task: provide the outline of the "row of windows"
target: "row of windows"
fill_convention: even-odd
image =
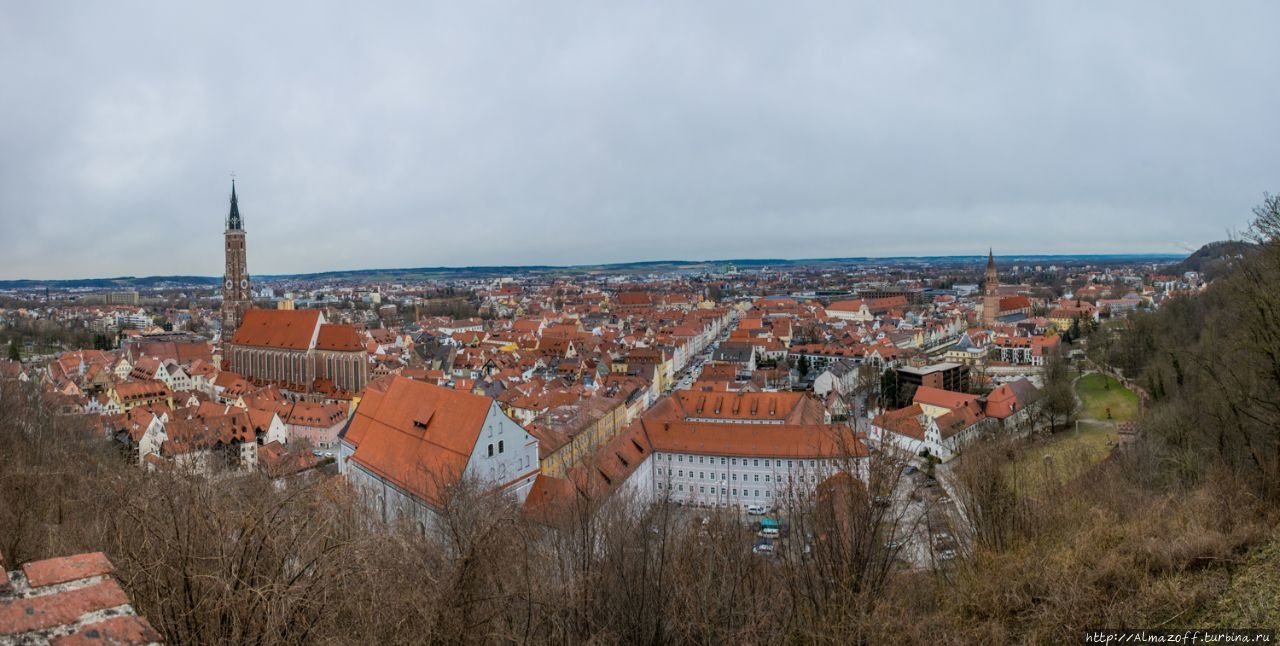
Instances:
[[[743,458],[741,461],[743,466],[763,466],[767,467],[771,466],[778,467],[783,467],[783,460],[779,459],[763,459],[763,465],[761,465],[762,459],[750,459],[751,465],[748,464],[749,459]],[[737,466],[739,459],[720,457],[719,464],[723,465],[728,464],[732,466]],[[715,463],[716,457],[697,456],[697,463]],[[792,468],[794,462],[798,462],[802,467],[805,460],[793,460],[789,459],[785,461],[788,468]],[[676,456],[676,462],[685,462],[685,456],[681,454]],[[809,460],[809,467],[816,467],[818,461],[813,459]],[[665,454],[665,460],[669,462],[672,461],[672,454]],[[689,456],[689,463],[693,463],[695,456]]]
[[[739,496],[739,489],[735,488],[730,489],[725,487],[719,487],[719,495]],[[748,496],[761,497],[761,490],[753,490],[742,489],[742,496]],[[681,492],[685,492],[685,486],[682,484],[676,486],[673,490]],[[698,486],[698,493],[706,493],[707,486]],[[764,497],[768,498],[772,497],[772,491],[767,489],[764,492]],[[710,494],[716,494],[716,487],[712,486]],[[660,483],[657,487],[661,490],[664,489],[664,485]],[[689,488],[689,493],[693,493],[693,487],[691,484]]]
[[[669,468],[664,472],[668,476],[673,476],[681,478],[685,477],[685,470],[673,470]],[[797,481],[802,482],[808,482],[807,478],[804,474],[796,477],[787,474],[786,481],[791,482]],[[738,481],[738,473],[731,474],[720,473],[719,480],[727,480]],[[748,475],[752,475],[755,482],[761,482],[761,474],[742,474],[742,480],[747,481]],[[700,471],[696,475],[697,479],[706,480],[707,478],[706,472]],[[771,482],[771,475],[767,474],[763,476],[763,482]],[[656,472],[659,476],[664,475],[663,467],[658,467]],[[687,473],[689,478],[695,478],[695,472],[691,470]],[[778,475],[777,482],[783,482],[783,475]],[[716,480],[716,473],[712,472],[710,479]],[[814,476],[813,481],[818,483],[818,478]]]

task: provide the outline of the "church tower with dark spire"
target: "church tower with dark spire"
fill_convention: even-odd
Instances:
[[[990,328],[995,325],[999,310],[998,277],[993,251],[989,249],[989,255],[986,267],[983,285],[983,294],[982,303],[983,307],[982,322],[984,327]]]
[[[224,342],[230,340],[243,319],[244,313],[251,305],[252,301],[251,297],[245,243],[245,233],[239,209],[235,186],[233,178],[229,211],[224,232],[225,252],[225,268],[223,286],[223,300],[221,308],[222,330],[222,338]]]

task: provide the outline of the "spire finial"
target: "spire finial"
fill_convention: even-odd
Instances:
[[[230,208],[227,220],[227,230],[242,230],[242,222],[238,207],[238,202],[235,187],[234,171],[232,174],[232,188],[230,200]]]

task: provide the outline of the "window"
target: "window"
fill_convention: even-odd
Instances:
[[[770,477],[769,475],[765,475],[764,479],[766,483],[767,482],[770,482]]]
[[[793,460],[788,460],[787,463],[787,467],[790,468],[793,466],[792,461]]]
[[[735,496],[739,495],[738,494],[738,491],[735,487],[732,491],[732,495]]]
[[[705,479],[705,472],[701,472],[700,470],[699,475],[699,479]]]
[[[678,476],[681,477],[683,477],[683,470],[679,470],[678,472]]]
[[[757,459],[753,461],[753,466],[759,466],[759,460]]]
[[[765,497],[767,498],[771,497],[771,492],[770,490],[766,490],[765,493]]]
[[[661,491],[664,487],[665,486],[661,483],[658,483],[657,488]]]
[[[757,497],[761,496],[760,495],[760,490],[755,490],[754,492],[754,496]]]
[[[683,462],[683,455],[679,455],[676,461]]]
[[[699,493],[705,493],[705,487],[703,486],[699,486]]]
[[[721,480],[723,480],[727,479],[727,474],[723,473],[721,473]]]
[[[815,467],[816,465],[816,461],[814,460],[810,460],[810,467]]]
[[[700,464],[703,463],[704,463],[704,457],[700,455],[698,459]]]
[[[504,450],[504,441],[500,440],[498,444],[498,452],[503,454]]]
[[[489,444],[487,448],[488,457],[492,457],[494,454],[494,448],[493,444]]]
[[[759,482],[760,480],[760,476],[761,475],[757,474],[755,475],[754,476],[754,481]]]
[[[678,485],[678,487],[679,491],[683,492],[684,490],[682,483],[681,485]]]
[[[726,458],[722,457],[720,459],[720,464],[722,465],[726,464]]]

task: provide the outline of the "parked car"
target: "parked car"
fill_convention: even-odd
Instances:
[[[938,555],[941,560],[951,560],[955,558],[956,554],[955,550],[951,549],[946,549],[941,551],[940,551]]]
[[[773,543],[767,540],[763,540],[756,542],[752,549],[753,553],[760,554],[771,554],[775,552],[775,547]]]
[[[757,535],[762,538],[772,539],[776,539],[780,537],[780,530],[775,527],[765,527],[758,531]]]
[[[761,505],[747,505],[746,512],[750,515],[763,515],[768,513],[768,507]]]

